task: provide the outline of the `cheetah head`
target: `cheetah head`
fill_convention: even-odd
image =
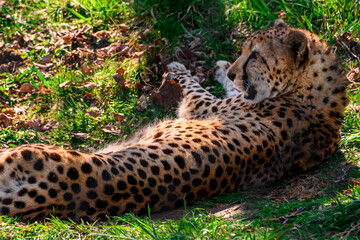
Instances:
[[[246,98],[254,102],[259,102],[266,98],[275,97],[281,94],[285,94],[290,91],[301,73],[307,64],[309,51],[308,46],[308,38],[305,31],[288,27],[283,21],[276,20],[274,28],[259,31],[250,36],[243,44],[241,56],[235,61],[228,71],[228,77],[233,80],[236,87],[245,94]]]

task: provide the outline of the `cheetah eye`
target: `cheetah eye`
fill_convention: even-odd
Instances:
[[[256,58],[260,57],[260,56],[259,52],[254,52],[254,57]]]

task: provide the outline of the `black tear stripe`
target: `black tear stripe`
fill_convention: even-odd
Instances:
[[[246,99],[250,99],[251,100],[255,99],[257,92],[254,88],[253,85],[252,87],[248,81],[248,76],[246,70],[247,64],[248,64],[250,60],[258,58],[256,57],[257,52],[253,51],[245,63],[243,67],[243,75],[242,79],[243,79],[244,90],[247,89],[248,89],[248,96],[245,96]],[[265,63],[267,66],[266,62]]]

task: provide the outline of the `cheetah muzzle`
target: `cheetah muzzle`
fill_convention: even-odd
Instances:
[[[130,212],[141,214],[147,213],[149,207],[154,211],[164,210],[183,204],[184,199],[188,201],[211,197],[216,194],[271,184],[285,175],[289,175],[318,166],[335,152],[340,139],[340,129],[344,108],[347,102],[347,80],[339,62],[329,47],[315,35],[303,30],[290,27],[278,20],[274,27],[253,33],[244,43],[241,56],[231,65],[223,60],[216,63],[215,76],[226,90],[226,98],[218,99],[201,87],[184,65],[174,62],[168,66],[170,72],[175,73],[182,88],[184,97],[178,111],[178,118],[161,122],[144,130],[127,141],[113,146],[110,152],[87,153],[39,144],[26,145],[0,150],[0,214],[11,216],[19,216],[25,219],[41,219],[51,214],[61,218],[81,219],[89,221]]]

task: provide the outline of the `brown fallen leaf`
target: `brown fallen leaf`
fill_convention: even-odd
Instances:
[[[25,121],[25,126],[30,129],[39,130],[40,130],[41,120],[37,119],[32,119]]]
[[[355,83],[356,82],[360,82],[360,69],[358,68],[354,68],[350,70],[347,75],[348,80]]]
[[[97,117],[101,115],[102,114],[98,108],[97,107],[94,107],[90,108],[90,111],[85,111],[85,114],[90,116],[93,117]]]
[[[84,63],[82,64],[80,69],[83,74],[86,75],[90,76],[94,75],[93,69],[90,65],[90,68],[87,63]]]
[[[66,81],[60,84],[59,85],[60,88],[64,88],[67,87],[75,85],[74,84],[74,82],[70,81]]]
[[[74,138],[81,140],[85,140],[90,138],[90,134],[88,133],[74,133],[72,134]]]
[[[123,73],[119,73],[121,72],[117,73],[112,76],[117,83],[121,85],[124,85],[125,81],[125,79],[123,75]]]
[[[85,89],[92,90],[97,87],[99,87],[99,85],[95,83],[91,82],[87,82],[86,84],[85,82],[83,86]]]
[[[52,63],[51,59],[51,55],[49,54],[47,54],[41,58],[40,63],[41,64],[45,64]]]
[[[33,85],[31,83],[23,83],[20,88],[20,93],[28,93],[33,91],[37,88],[33,87]]]
[[[113,113],[113,115],[118,122],[121,122],[125,117],[126,116],[122,113]]]
[[[170,73],[165,73],[163,76],[163,80],[161,86],[150,94],[150,96],[154,103],[155,105],[168,109],[177,106],[182,96],[182,89],[180,85],[176,82],[174,81],[175,77],[176,76]]]
[[[107,133],[117,136],[121,134],[121,130],[117,128],[117,127],[113,125],[108,125],[110,126],[106,126],[101,129],[106,133]]]
[[[2,113],[0,113],[0,126],[3,125],[5,127],[11,126],[10,125],[12,121],[12,118],[8,117],[6,114]]]
[[[145,95],[143,95],[139,98],[138,103],[138,104],[136,108],[139,112],[142,112],[146,110],[147,108],[147,100]]]

